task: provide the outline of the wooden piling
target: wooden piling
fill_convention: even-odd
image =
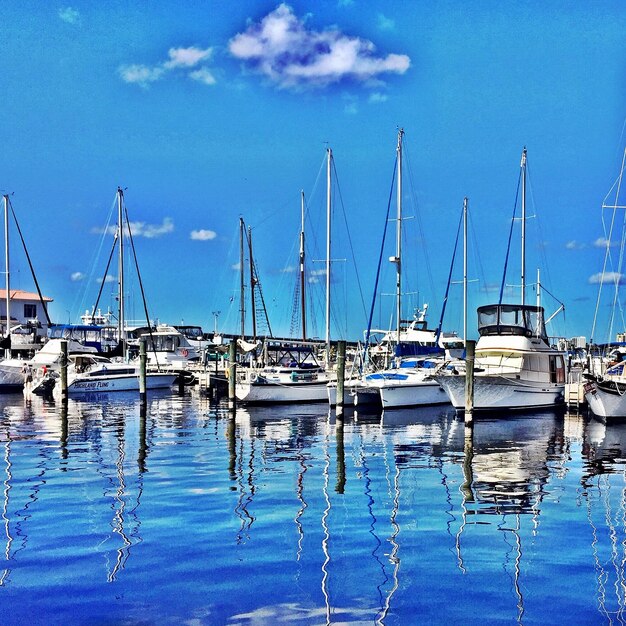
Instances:
[[[337,377],[336,386],[336,415],[337,419],[342,419],[344,411],[344,398],[345,376],[345,364],[346,342],[344,339],[337,342],[337,362],[336,373]]]
[[[68,344],[67,340],[61,340],[60,344],[61,350],[61,357],[60,361],[61,369],[60,374],[61,394],[61,398],[62,402],[67,402],[68,396],[68,374],[67,370],[68,366]]]
[[[140,347],[140,370],[139,385],[140,401],[142,405],[146,403],[147,397],[146,388],[147,390],[146,379],[147,358],[146,345],[146,341],[142,338],[139,343]]]
[[[236,393],[235,391],[237,363],[236,365],[237,349],[236,340],[232,339],[229,348],[229,358],[228,373],[229,377],[228,382],[228,404],[229,410],[234,411],[236,408]]]
[[[466,423],[471,423],[473,419],[474,401],[474,376],[475,354],[475,348],[476,342],[472,340],[466,340],[466,365],[465,388],[465,413],[464,417]]]

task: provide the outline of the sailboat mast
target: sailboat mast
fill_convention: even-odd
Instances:
[[[306,319],[305,274],[305,235],[304,231],[305,223],[305,200],[304,191],[301,189],[301,220],[300,243],[299,259],[300,265],[300,280],[301,302],[302,335],[303,341],[306,341]]]
[[[400,129],[398,133],[397,154],[397,215],[396,238],[396,255],[395,259],[396,267],[396,310],[397,332],[397,342],[400,343],[401,323],[401,275],[402,263],[401,259],[402,251],[402,141],[404,130]]]
[[[468,198],[465,196],[463,206],[463,218],[464,222],[463,226],[464,230],[463,241],[463,337],[464,345],[466,345],[467,339],[467,233],[468,219],[467,221],[468,213]]]
[[[119,239],[118,262],[118,283],[119,287],[118,298],[119,311],[118,322],[118,331],[119,341],[122,346],[122,353],[124,358],[126,356],[125,347],[125,339],[124,335],[125,327],[124,284],[124,261],[123,228],[123,190],[119,186],[117,191],[118,199],[118,229]]]
[[[10,337],[10,293],[9,250],[9,198],[8,194],[3,195],[4,207],[5,244],[5,265],[6,306],[6,338]],[[10,347],[7,347],[5,351],[5,357],[10,359]]]
[[[251,227],[248,226],[249,261],[250,282],[251,310],[253,334],[253,341],[256,341],[257,331],[255,297],[255,283],[254,268],[253,255],[252,240]]]
[[[329,147],[327,150],[327,216],[326,251],[326,325],[325,332],[326,354],[326,364],[328,365],[330,361],[330,296],[331,274],[331,175],[332,151]]]
[[[241,323],[240,334],[243,339],[245,336],[245,296],[244,267],[244,223],[243,218],[240,217],[240,257],[239,261],[240,273],[240,319]]]
[[[522,190],[521,197],[522,209],[521,244],[521,301],[522,307],[525,303],[525,289],[526,285],[525,272],[526,256],[525,252],[526,224],[526,159],[527,151],[525,147],[524,147],[521,160],[522,178]]]

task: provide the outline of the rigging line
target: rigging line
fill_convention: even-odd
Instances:
[[[87,285],[91,284],[93,278],[96,270],[96,264],[100,256],[106,238],[109,233],[110,225],[117,202],[117,193],[110,208],[108,217],[105,226],[102,231],[99,243],[95,248],[89,266],[89,272],[85,283],[85,287],[82,291],[79,307],[79,312],[84,308],[87,297],[86,291],[87,289]],[[72,304],[72,310],[76,310],[78,296],[77,298],[76,296]]]
[[[43,309],[46,317],[47,323],[51,325],[51,320],[49,316],[47,306],[44,300],[34,269],[30,256],[27,249],[26,244],[11,201],[9,197],[9,203],[16,227],[22,243],[31,272],[39,297]]]
[[[596,303],[596,308],[594,314],[590,339],[590,343],[593,343],[599,308],[601,295],[607,264],[611,258],[610,249],[612,235],[617,209],[613,208],[609,231],[607,236],[606,224],[603,211],[601,212],[603,228],[605,236],[606,244],[605,254]],[[626,149],[624,149],[620,172],[616,181],[611,188],[612,190],[617,186],[615,193],[615,205],[618,204],[619,195],[621,187],[621,183],[626,162]],[[609,191],[605,197],[605,201],[610,193]]]
[[[156,341],[155,343],[149,316],[143,283],[140,272],[136,254],[136,251],[129,221],[126,204],[124,201],[124,211],[126,219],[127,228],[136,270],[142,298],[143,306],[151,342],[151,346],[153,351],[158,372],[161,371],[159,360],[156,353]],[[122,230],[119,235],[123,236]],[[119,297],[123,297],[122,293]]]
[[[94,315],[98,307],[99,303],[106,281],[106,277],[108,273],[113,256],[118,240],[119,233],[116,230],[113,243],[104,274],[100,286],[98,293],[92,312]]]
[[[335,179],[345,225],[352,259],[354,265],[361,303],[363,310],[364,316],[366,316],[366,310],[362,286],[358,272],[357,265],[354,253],[354,248],[349,228],[341,191],[338,176],[336,169],[335,163],[333,158],[332,163],[333,171],[335,175]]]
[[[445,294],[442,306],[440,318],[435,337],[435,343],[438,343],[440,337],[447,303],[448,299],[454,265],[463,219],[464,211],[461,211],[461,215],[459,220],[454,248],[449,273]]]
[[[434,283],[431,264],[430,263],[430,255],[426,253],[425,246],[426,238],[422,221],[421,213],[419,209],[413,176],[409,151],[405,136],[403,141],[404,153],[407,165],[407,169],[409,177],[409,184],[411,192],[411,199],[413,200],[418,227],[419,234],[421,239],[422,247],[424,251],[425,263],[431,291],[431,292],[435,298],[437,291]]]
[[[503,296],[504,289],[506,281],[506,276],[511,244],[512,237],[516,211],[520,188],[522,175],[521,169],[518,176],[518,181],[513,210],[513,216],[511,220],[511,223],[504,266],[502,282],[500,287],[499,304],[502,304]]]
[[[478,240],[475,232],[473,216],[468,212],[468,221],[470,229],[473,247],[472,251],[473,255],[473,260],[479,269],[480,277],[484,290],[487,286],[486,276],[483,265],[479,250]]]
[[[386,236],[393,196],[394,186],[398,162],[396,157],[394,165],[386,215],[384,225],[378,264],[373,293],[365,340],[363,348],[363,353],[362,364],[366,363],[372,324],[376,301],[376,297],[380,276]]]
[[[613,335],[613,324],[615,320],[616,311],[619,311],[623,327],[624,325],[624,311],[619,296],[619,289],[621,282],[621,274],[623,266],[624,254],[624,246],[626,239],[626,211],[623,215],[622,230],[619,254],[617,268],[617,275],[614,284],[614,296],[612,310],[610,320],[608,336],[609,340]]]
[[[257,287],[261,299],[261,303],[265,317],[265,319],[269,333],[269,337],[272,338],[273,336],[266,305],[264,299],[258,272],[257,265],[253,257],[251,258],[252,272],[251,282],[253,283],[250,287],[251,290]],[[250,239],[248,235],[248,230],[244,228],[244,234],[248,250],[250,250]],[[251,313],[256,316],[256,310]]]

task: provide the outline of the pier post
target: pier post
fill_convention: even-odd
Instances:
[[[335,424],[336,432],[336,440],[337,480],[335,488],[336,493],[341,494],[345,494],[346,475],[344,437],[344,424],[341,419],[337,419]],[[338,414],[336,418],[340,418]]]
[[[464,480],[461,486],[461,491],[463,494],[465,502],[474,502],[474,495],[472,490],[473,480],[473,470],[472,465],[474,453],[473,447],[474,443],[474,425],[472,421],[466,423],[464,429],[464,445],[463,472]]]
[[[466,340],[466,365],[465,388],[465,412],[464,417],[466,423],[471,423],[473,419],[474,401],[474,376],[475,354],[475,348],[476,342],[472,340]]]
[[[68,377],[67,373],[68,363],[68,344],[67,340],[61,340],[60,344],[61,350],[61,356],[60,361],[61,369],[60,374],[61,394],[61,398],[62,402],[67,402],[68,396]]]
[[[232,339],[230,343],[229,348],[229,359],[228,372],[229,376],[228,381],[228,406],[230,411],[234,411],[236,407],[236,395],[235,390],[237,365],[236,361],[237,353],[237,347],[236,340]]]
[[[345,368],[346,340],[340,340],[337,344],[337,360],[336,373],[337,377],[336,392],[336,415],[337,419],[343,419],[344,407]]]
[[[146,402],[146,366],[147,362],[146,343],[145,339],[141,338],[139,342],[140,349],[140,353],[139,357],[140,361],[140,370],[139,385],[140,401],[143,406]]]

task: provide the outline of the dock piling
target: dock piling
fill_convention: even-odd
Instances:
[[[68,344],[67,340],[61,340],[61,357],[60,361],[61,369],[60,374],[61,394],[61,398],[62,402],[67,402],[68,396],[68,377],[67,373],[68,363]]]
[[[474,401],[474,376],[475,354],[475,348],[476,342],[473,340],[466,340],[466,366],[465,389],[465,411],[464,418],[466,423],[471,423],[473,419]]]
[[[140,375],[139,382],[140,402],[145,405],[146,402],[146,366],[147,362],[146,343],[145,339],[141,338],[139,343],[140,347]]]
[[[237,353],[237,345],[235,340],[231,340],[229,348],[229,358],[228,373],[229,377],[228,382],[228,406],[230,411],[234,411],[236,408],[236,395],[235,390],[237,365],[236,361]]]
[[[336,416],[339,420],[343,418],[344,408],[345,367],[346,340],[340,340],[337,344],[337,363],[336,372],[337,376],[336,395]]]

